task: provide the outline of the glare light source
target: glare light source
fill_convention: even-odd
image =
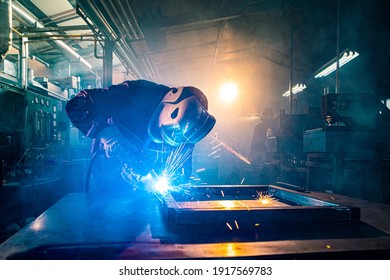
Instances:
[[[304,84],[296,84],[292,89],[292,93],[295,94],[296,94],[303,91],[307,86]],[[283,95],[283,97],[287,97],[290,96],[290,90],[287,90]]]
[[[169,181],[167,177],[166,176],[162,176],[158,178],[154,185],[154,189],[158,192],[160,193],[164,193],[168,191],[170,188]]]
[[[229,103],[235,101],[238,95],[238,90],[236,85],[232,83],[227,83],[221,86],[219,93],[220,93],[220,99],[225,102]]]
[[[337,69],[337,58],[335,58],[333,59],[318,70],[316,71],[315,78],[325,77]],[[358,56],[360,54],[355,51],[346,50],[341,54],[339,56],[339,68],[341,67]]]

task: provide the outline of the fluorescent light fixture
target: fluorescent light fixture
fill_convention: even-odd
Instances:
[[[85,66],[90,69],[92,69],[92,65],[79,54],[71,47],[64,42],[58,37],[53,37],[55,43],[67,52]],[[45,26],[40,22],[36,19],[30,15],[21,8],[13,3],[12,6],[13,10],[24,18],[24,19],[37,28],[44,28]],[[58,35],[52,32],[45,32],[45,34],[50,35]],[[57,34],[60,36],[62,35]]]
[[[292,89],[292,93],[295,94],[296,94],[303,91],[303,90],[307,88],[308,87],[304,84],[296,84]],[[290,90],[287,90],[283,95],[283,97],[287,97],[290,96]]]
[[[324,77],[336,70],[337,64],[337,58],[334,58],[329,62],[322,67],[316,72],[315,77],[316,78]],[[339,68],[341,67],[358,56],[360,54],[355,51],[345,50],[339,57]]]

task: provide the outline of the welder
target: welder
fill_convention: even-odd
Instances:
[[[204,93],[199,89],[193,86],[171,87],[145,80],[131,80],[105,88],[85,89],[69,100],[66,106],[67,115],[73,124],[86,136],[93,139],[90,158],[94,159],[88,179],[87,191],[115,192],[132,189],[142,188],[145,178],[150,176],[155,177],[164,174],[169,176],[171,183],[176,184],[186,183],[192,172],[192,153],[195,144],[206,136],[214,127],[216,120],[208,111],[208,100]]]

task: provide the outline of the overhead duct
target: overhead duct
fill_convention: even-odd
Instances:
[[[13,13],[26,23],[37,28],[44,28],[45,26],[40,22],[36,19],[28,14],[21,5],[16,2],[15,1],[12,5],[13,9]],[[92,69],[92,65],[87,61],[67,44],[60,40],[55,40],[54,43],[72,57],[79,61],[79,62],[90,70]],[[44,34],[49,35],[59,35],[52,32],[44,32]],[[0,1],[4,1],[5,0],[0,0]]]
[[[5,58],[10,49],[12,45],[12,9],[11,0],[0,0],[0,55],[0,62]]]

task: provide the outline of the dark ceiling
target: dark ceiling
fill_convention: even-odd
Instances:
[[[388,15],[390,1],[350,0],[239,0],[188,0],[184,1],[170,0],[114,0],[110,1],[98,0],[58,0],[54,1],[32,0],[18,1],[37,17],[45,26],[66,26],[76,20],[80,26],[80,14],[84,14],[90,24],[94,26],[95,36],[101,39],[109,39],[116,42],[115,71],[124,72],[123,78],[144,78],[171,85],[196,85],[213,95],[223,81],[234,81],[240,86],[245,102],[242,106],[247,112],[259,112],[266,106],[285,108],[287,103],[281,94],[288,89],[291,76],[293,84],[305,83],[308,89],[300,96],[302,106],[317,105],[325,87],[335,87],[335,74],[319,79],[314,79],[314,72],[327,62],[346,49],[357,51],[360,56],[339,70],[340,92],[356,93],[367,92],[376,94],[382,98],[390,98],[390,79],[386,68],[389,63],[389,47],[390,33]],[[69,60],[51,44],[44,45],[32,44],[30,52],[53,65],[60,65]],[[101,74],[102,60],[94,57],[94,41],[66,41],[93,65],[93,71]],[[73,9],[60,12],[52,7],[64,2]],[[74,67],[74,72],[80,76],[91,74],[82,67]],[[97,55],[101,55],[102,43],[97,48]],[[93,34],[89,31],[82,30],[83,34]],[[21,32],[23,23],[18,28]],[[292,63],[293,71],[289,71]]]

